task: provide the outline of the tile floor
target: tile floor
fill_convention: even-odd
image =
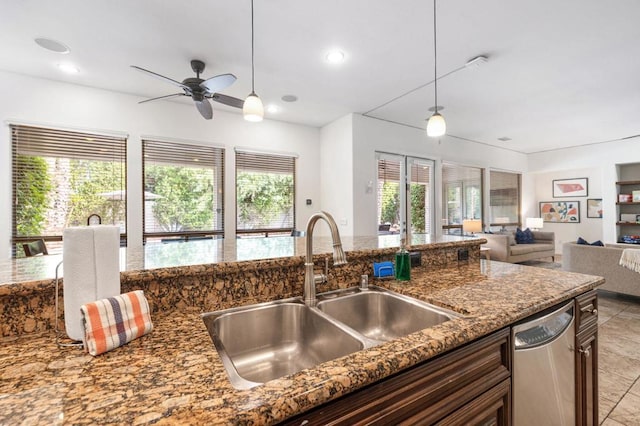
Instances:
[[[640,301],[613,297],[607,294],[599,294],[599,408],[600,424],[604,426],[640,426]]]

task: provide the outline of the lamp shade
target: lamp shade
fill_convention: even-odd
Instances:
[[[263,121],[262,120],[264,116],[264,108],[262,102],[258,96],[253,92],[244,100],[243,111],[244,119],[248,121],[255,122]]]
[[[468,233],[472,233],[481,232],[482,230],[482,221],[479,219],[466,219],[464,220],[463,221],[463,232]]]
[[[539,229],[543,228],[543,219],[541,218],[526,218],[526,227],[528,228],[535,229]]]
[[[444,135],[446,131],[446,123],[443,116],[436,111],[428,120],[426,129],[428,137],[436,137]]]

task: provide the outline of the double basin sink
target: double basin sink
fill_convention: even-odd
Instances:
[[[439,324],[459,316],[455,313],[376,286],[371,286],[367,289],[354,288],[319,294],[316,307],[309,307],[299,298],[288,299],[206,313],[202,317],[233,386],[239,389],[248,389],[274,379],[295,373],[302,370]]]

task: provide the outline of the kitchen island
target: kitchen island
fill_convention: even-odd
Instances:
[[[371,284],[376,284],[459,313],[461,317],[389,342],[336,359],[248,390],[236,390],[230,384],[221,361],[201,318],[202,308],[179,303],[171,306],[156,302],[153,317],[154,329],[151,334],[96,358],[74,349],[57,349],[52,332],[34,333],[4,338],[0,350],[0,424],[275,424],[482,338],[540,311],[590,291],[604,281],[599,277],[489,261],[479,260],[479,241],[466,243],[471,251],[469,262],[450,262],[436,268],[431,261],[413,269],[410,283],[371,280]],[[206,304],[206,311],[230,306],[229,300]],[[447,242],[432,246],[437,252],[458,244]],[[242,299],[237,294],[233,304],[261,301],[250,297]],[[390,256],[394,251],[381,250],[381,257]],[[280,267],[290,260],[274,260]],[[281,295],[286,298],[299,289],[292,292],[283,291]],[[358,253],[348,253],[348,257],[357,259]],[[214,276],[212,286],[220,285]],[[340,280],[338,274],[329,278]]]

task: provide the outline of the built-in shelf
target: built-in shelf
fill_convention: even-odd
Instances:
[[[636,180],[632,181],[619,181],[615,183],[618,185],[640,185],[640,180]]]
[[[640,226],[640,223],[636,222],[616,222],[616,225],[633,226]]]
[[[640,205],[640,202],[616,202],[617,205]]]

